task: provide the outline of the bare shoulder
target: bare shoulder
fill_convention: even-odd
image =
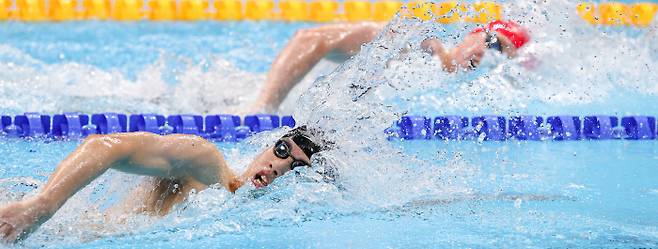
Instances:
[[[383,22],[377,22],[365,21],[367,22],[362,22],[354,23],[364,28],[381,30],[382,29],[385,27],[387,23]]]
[[[87,138],[86,142],[91,142],[95,144],[111,146],[118,150],[124,149],[127,154],[149,156],[159,155],[173,159],[179,159],[183,157],[217,154],[218,150],[215,144],[197,135],[185,134],[160,135],[147,132],[132,132],[130,133],[120,133],[104,135],[94,135]]]

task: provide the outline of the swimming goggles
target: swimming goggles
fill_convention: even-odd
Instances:
[[[292,170],[297,167],[305,166],[309,166],[308,164],[300,160],[294,158],[291,154],[291,146],[288,142],[283,139],[279,139],[275,144],[274,149],[273,147],[273,152],[275,156],[281,159],[286,159],[290,157],[292,157],[294,161],[291,164],[291,170]]]
[[[486,36],[485,43],[487,48],[490,49],[496,50],[502,53],[503,53],[503,48],[499,38],[498,38],[496,34],[493,34],[489,32],[486,32]]]

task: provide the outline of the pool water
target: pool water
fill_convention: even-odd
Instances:
[[[470,24],[443,25],[411,20],[394,20],[376,40],[343,65],[323,61],[287,101],[279,113],[294,114],[298,121],[325,129],[340,146],[317,156],[317,166],[332,165],[341,171],[336,182],[326,182],[311,168],[278,179],[266,189],[242,188],[234,195],[218,187],[196,193],[164,218],[113,212],[113,208],[144,178],[111,171],[77,194],[48,222],[20,245],[29,248],[135,248],[248,248],[259,247],[286,248],[433,248],[456,247],[481,248],[575,248],[658,248],[658,190],[657,141],[651,140],[504,142],[448,141],[386,141],[382,131],[401,115],[411,113],[423,115],[460,114],[471,116],[484,114],[587,115],[657,115],[658,43],[655,23],[646,29],[590,27],[570,11],[574,4],[564,0],[536,3],[520,1],[505,3],[506,15],[516,18],[531,30],[533,38],[519,57],[509,60],[488,50],[480,69],[450,75],[440,72],[438,63],[417,47],[424,37],[437,36],[451,48],[474,26]],[[317,25],[305,23],[252,22],[146,23],[77,22],[28,24],[0,22],[0,113],[11,114],[34,111],[53,114],[68,111],[178,114],[183,113],[215,114],[243,112],[255,98],[273,59],[296,29]],[[35,193],[60,161],[80,142],[0,138],[0,192],[0,204]],[[240,173],[254,155],[285,131],[278,130],[257,135],[239,143],[217,143],[230,165]]]
[[[369,197],[385,199],[387,203],[360,198],[361,190],[348,188],[338,191],[334,185],[310,181],[311,174],[289,175],[275,183],[270,190],[255,194],[254,190],[240,191],[234,196],[214,188],[192,199],[209,203],[188,203],[163,219],[135,218],[138,225],[132,227],[117,223],[103,223],[89,213],[103,209],[104,203],[115,203],[134,184],[128,176],[115,172],[101,179],[70,202],[50,221],[25,242],[26,247],[69,248],[87,247],[116,248],[150,247],[155,248],[229,248],[258,247],[291,248],[466,247],[526,247],[535,248],[558,247],[629,248],[650,248],[658,246],[658,217],[654,209],[658,200],[658,186],[655,180],[658,169],[655,164],[658,147],[655,141],[539,142],[512,142],[496,143],[419,141],[395,143],[406,152],[434,163],[421,167],[407,164],[408,170],[418,174],[417,182],[388,182],[392,186],[405,185],[406,189],[423,188],[414,185],[437,184],[429,180],[451,170],[453,186],[469,186],[446,194],[429,194],[409,193],[413,198],[404,197],[386,190],[376,190],[381,195]],[[8,156],[0,164],[1,188],[13,190],[14,194],[30,192],[45,181],[53,166],[75,147],[76,142],[30,142],[11,140],[0,142],[0,147]],[[220,144],[219,148],[227,152],[229,164],[235,165],[241,157],[234,151],[244,145]],[[448,164],[461,159],[458,167]],[[114,197],[98,200],[105,195]]]

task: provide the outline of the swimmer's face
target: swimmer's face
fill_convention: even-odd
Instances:
[[[462,42],[455,47],[453,57],[453,63],[464,69],[473,69],[479,65],[483,58],[487,49],[486,40],[486,33],[482,32],[478,32],[467,35]],[[515,57],[517,53],[517,49],[509,39],[496,31],[496,36],[499,40],[501,44],[502,52],[504,54],[509,58]]]
[[[278,158],[274,152],[274,146],[271,146],[266,149],[251,162],[243,176],[257,188],[265,187],[272,183],[277,178],[291,171],[293,162],[296,160],[305,163],[306,165],[310,165],[310,159],[305,154],[300,147],[295,144],[290,138],[284,138],[283,140],[289,148],[290,154],[287,158]]]

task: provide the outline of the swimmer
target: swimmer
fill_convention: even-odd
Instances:
[[[275,144],[256,156],[241,175],[237,175],[226,163],[222,154],[214,144],[198,136],[192,135],[176,134],[163,136],[145,132],[102,135],[92,135],[86,138],[81,145],[61,162],[50,176],[47,182],[36,195],[0,207],[0,241],[12,243],[25,238],[50,218],[76,193],[108,170],[112,169],[128,173],[153,177],[154,181],[146,181],[143,185],[147,193],[141,196],[130,193],[126,198],[139,204],[129,209],[142,213],[152,215],[165,215],[177,204],[185,200],[190,192],[203,190],[216,183],[232,193],[249,182],[257,188],[266,187],[277,178],[298,167],[310,166],[313,154],[328,148],[332,145],[319,138],[320,132],[301,126],[290,131],[279,139]]]
[[[358,23],[346,23],[330,24],[298,31],[272,63],[271,69],[255,103],[251,108],[251,112],[275,112],[291,90],[321,59],[326,57],[332,59],[341,58],[345,60],[359,51],[362,45],[373,40],[383,29],[386,24],[371,22],[362,22]],[[443,70],[447,72],[454,72],[458,70],[469,70],[479,66],[486,48],[497,50],[511,58],[516,56],[518,50],[529,41],[530,37],[526,29],[513,21],[499,21],[490,22],[486,27],[478,28],[466,36],[461,43],[450,50],[446,49],[438,39],[428,38],[422,42],[421,47],[426,51],[441,61]]]

